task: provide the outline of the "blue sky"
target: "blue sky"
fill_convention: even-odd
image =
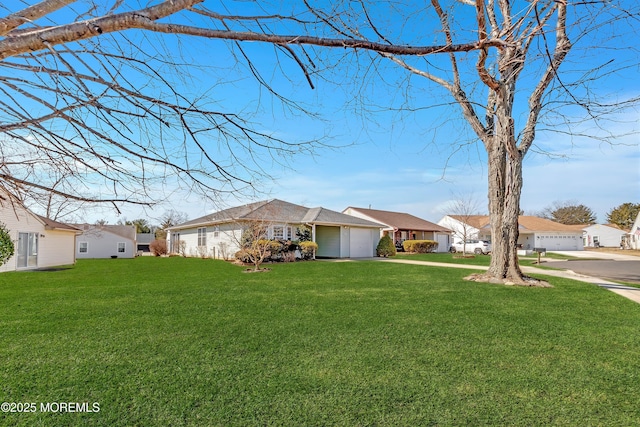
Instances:
[[[249,114],[259,129],[292,142],[322,137],[322,142],[340,148],[315,150],[314,154],[275,160],[265,156],[261,165],[270,178],[256,182],[257,194],[223,198],[215,203],[203,200],[201,196],[172,187],[170,178],[162,192],[172,194],[167,202],[146,210],[123,205],[121,217],[109,210],[94,210],[87,220],[107,219],[112,224],[118,219],[148,218],[153,223],[166,209],[174,209],[194,218],[218,209],[260,199],[277,198],[312,207],[319,206],[340,211],[349,206],[407,212],[434,222],[441,217],[456,194],[474,195],[483,209],[486,205],[487,181],[486,157],[483,146],[474,140],[455,106],[451,107],[440,89],[415,77],[409,77],[388,64],[378,63],[381,68],[376,70],[386,81],[383,85],[372,78],[367,55],[354,62],[345,61],[328,73],[312,76],[316,88],[311,91],[294,61],[274,62],[273,47],[253,43],[245,48],[272,86],[319,114],[320,121],[287,110],[256,84],[243,65],[234,65],[232,83],[215,87],[207,94],[225,108]],[[606,221],[606,211],[625,202],[640,202],[640,114],[636,109],[619,110],[600,130],[589,123],[582,123],[582,110],[568,111],[574,115],[573,136],[568,135],[561,119],[555,133],[540,127],[535,145],[525,160],[521,208],[528,213],[541,210],[556,201],[576,201],[593,209],[600,222]],[[640,86],[637,77],[640,71],[637,65],[592,85],[593,93],[609,101],[640,95]],[[215,51],[216,63],[204,64],[221,68],[220,74],[230,73],[225,61],[231,60],[208,42],[193,42],[191,56]],[[571,58],[567,66],[575,70],[586,69],[606,59],[577,46],[579,62]],[[621,64],[638,64],[638,51],[615,50],[606,53]],[[191,91],[209,84],[205,73],[193,75],[190,81]],[[575,136],[584,132],[602,139],[591,139]],[[329,54],[325,58],[329,63],[338,56]],[[400,17],[391,26],[397,30]]]

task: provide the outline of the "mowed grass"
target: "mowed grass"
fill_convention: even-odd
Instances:
[[[81,260],[73,269],[50,272],[2,273],[0,279],[0,402],[99,402],[98,413],[0,413],[0,425],[21,426],[95,425],[106,426],[297,426],[560,425],[636,425],[640,419],[640,305],[592,285],[552,278],[553,289],[534,289],[472,283],[461,280],[470,271],[374,262],[314,262],[271,265],[271,272],[244,274],[241,268],[220,261],[176,258],[140,258],[129,260]]]
[[[399,252],[392,258],[397,259],[406,259],[410,260],[459,264],[483,266],[488,267],[491,261],[491,255],[486,255],[482,254],[478,255],[471,253],[464,257],[462,253],[450,254],[452,253],[426,253],[420,254]],[[536,254],[525,257],[519,257],[519,264],[522,266],[537,266],[537,256]],[[565,260],[578,258],[557,254],[548,253],[540,259],[544,262],[548,258]]]

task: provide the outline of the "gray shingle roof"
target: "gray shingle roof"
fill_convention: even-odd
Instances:
[[[320,207],[310,208],[276,199],[266,201],[256,202],[220,211],[194,219],[178,225],[168,228],[169,230],[191,228],[195,226],[201,226],[219,224],[228,222],[248,220],[275,221],[286,223],[300,223],[355,226],[379,228],[383,225],[365,220]]]
[[[106,231],[127,239],[134,241],[136,240],[136,230],[135,226],[130,225],[126,225],[92,224],[85,223],[83,224],[73,224],[71,225],[84,232]]]

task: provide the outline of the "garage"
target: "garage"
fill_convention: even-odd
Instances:
[[[338,258],[341,256],[340,251],[340,227],[336,226],[329,226],[317,225],[315,232],[315,240],[318,245],[318,249],[316,255],[318,257]]]
[[[373,242],[379,233],[379,229],[342,226],[317,225],[315,229],[315,240],[318,245],[316,257],[333,258],[365,258],[375,256],[375,248],[377,241]]]
[[[349,235],[349,246],[350,250],[349,257],[354,258],[363,258],[375,256],[375,246],[378,242],[373,242],[373,233],[371,229],[357,228],[351,227]],[[376,231],[376,235],[380,234]]]

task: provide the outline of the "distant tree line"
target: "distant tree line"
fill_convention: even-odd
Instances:
[[[552,220],[559,223],[569,225],[589,225],[597,223],[597,218],[593,210],[585,205],[574,201],[557,201],[541,211],[533,214],[540,217]],[[622,229],[630,229],[638,215],[640,211],[640,203],[627,202],[613,208],[607,213],[606,222],[609,224],[615,225]]]

